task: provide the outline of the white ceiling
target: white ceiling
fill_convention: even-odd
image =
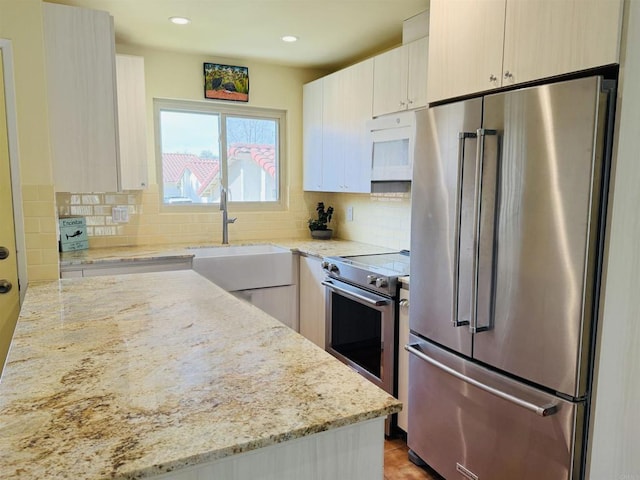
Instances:
[[[237,59],[257,60],[282,65],[334,69],[401,43],[402,37],[402,21],[428,9],[429,0],[46,0],[53,2],[107,11],[113,16],[117,43]],[[179,27],[167,21],[170,16],[183,16],[192,19],[192,24]],[[292,44],[283,43],[279,38],[285,34],[296,35],[301,40]]]

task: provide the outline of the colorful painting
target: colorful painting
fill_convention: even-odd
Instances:
[[[210,63],[204,63],[204,97],[207,99],[228,100],[233,101],[248,102],[249,98],[249,79],[247,67],[234,66]]]

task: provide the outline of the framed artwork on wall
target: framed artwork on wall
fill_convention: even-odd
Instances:
[[[244,102],[248,102],[249,98],[249,82],[248,67],[234,66],[212,63],[204,63],[204,98],[209,99],[224,100]]]

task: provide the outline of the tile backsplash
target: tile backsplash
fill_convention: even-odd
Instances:
[[[58,216],[79,215],[86,217],[90,247],[109,247],[133,245],[149,245],[185,243],[201,244],[221,241],[221,211],[208,208],[202,211],[171,209],[162,209],[157,185],[150,185],[145,191],[131,191],[120,193],[56,193],[56,206]],[[257,212],[235,211],[230,207],[229,215],[238,218],[237,222],[229,227],[229,241],[249,241],[265,239],[290,238],[301,238],[308,234],[306,227],[308,208],[303,194],[291,195],[288,210]],[[112,215],[113,207],[125,207],[129,215],[129,221],[125,223],[114,222]]]
[[[307,192],[291,196],[288,210],[260,212],[230,211],[230,216],[238,217],[238,221],[229,227],[230,241],[288,238],[309,238],[307,219],[315,214],[315,206],[319,200],[333,206],[335,211],[330,227],[335,230],[336,237],[397,249],[408,249],[410,242],[410,193],[339,194],[334,193]],[[200,212],[161,209],[157,185],[150,185],[146,191],[132,191],[121,193],[56,193],[57,216],[78,215],[86,217],[90,248],[134,245],[150,245],[180,243],[204,243],[219,242],[221,235],[221,214],[217,209]],[[126,208],[129,215],[129,221],[125,223],[114,222],[112,215],[114,206]],[[349,206],[353,211],[353,220],[347,221],[346,211]]]

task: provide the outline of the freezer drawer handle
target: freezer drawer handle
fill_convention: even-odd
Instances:
[[[405,345],[404,349],[430,364],[461,380],[496,396],[529,410],[538,415],[544,417],[552,415],[557,412],[557,405],[553,404],[549,404],[540,406],[506,393],[502,391],[480,382],[463,374],[452,368],[447,366],[428,356],[416,348],[418,344]]]
[[[389,304],[390,300],[385,299],[381,299],[371,298],[365,296],[354,292],[349,291],[339,287],[333,283],[329,281],[323,281],[322,284],[326,287],[347,297],[375,306],[383,306]]]

